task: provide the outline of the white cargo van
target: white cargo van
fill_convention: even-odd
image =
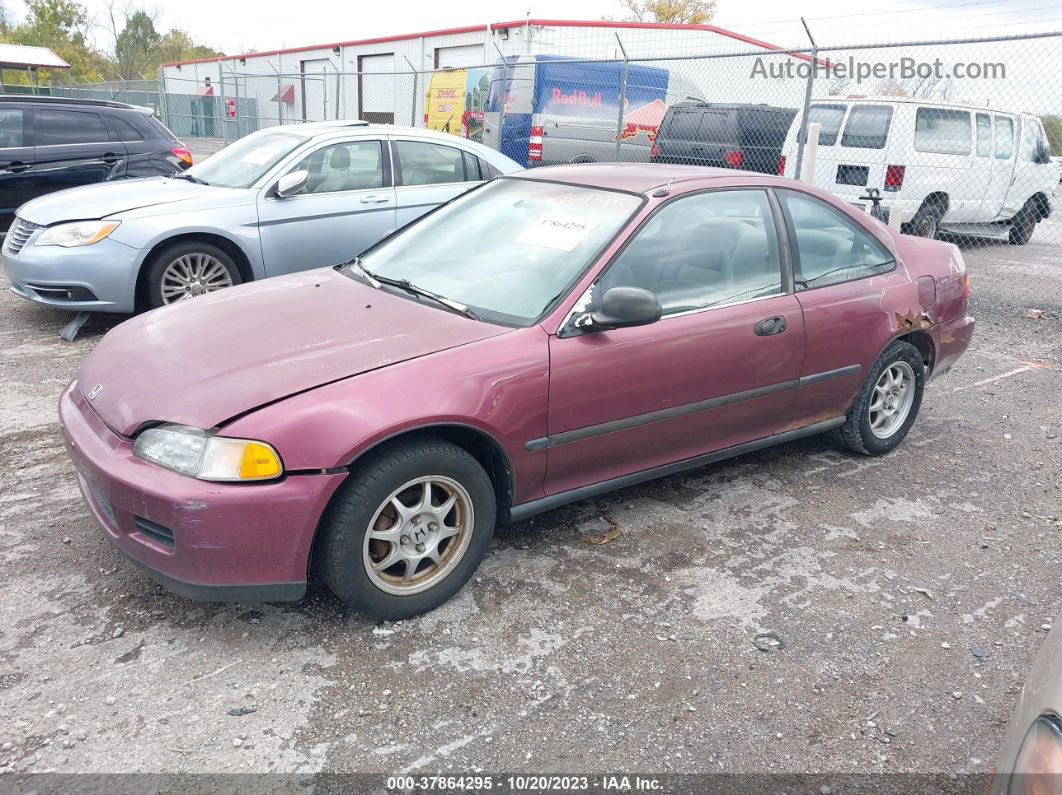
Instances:
[[[885,205],[898,204],[905,232],[935,238],[939,231],[976,235],[996,235],[1006,232],[1011,243],[1024,244],[1030,240],[1037,222],[1048,217],[1052,209],[1050,199],[1058,183],[1043,127],[1037,116],[957,104],[896,97],[864,98],[828,97],[812,101],[808,119],[821,125],[813,184],[856,204],[869,187],[881,190]],[[796,162],[801,118],[799,113],[789,130],[779,163],[779,173],[796,178]]]

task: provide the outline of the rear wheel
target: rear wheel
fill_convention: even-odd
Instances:
[[[241,282],[239,271],[233,259],[222,249],[204,241],[192,240],[171,245],[157,254],[149,266],[146,281],[146,303],[151,309],[190,299],[196,296],[235,285]]]
[[[921,355],[915,346],[897,339],[887,347],[869,372],[847,415],[845,424],[836,430],[838,438],[850,448],[865,455],[880,455],[895,449],[903,440],[917,417],[924,391],[925,373]]]
[[[1036,221],[1036,215],[1035,211],[1031,205],[1027,205],[1013,218],[1008,237],[1010,244],[1017,245],[1024,245],[1030,242],[1032,236],[1035,229]]]
[[[939,235],[939,226],[943,214],[939,205],[931,204],[921,208],[910,223],[910,232],[914,235],[930,239],[936,239]]]
[[[351,608],[377,619],[396,620],[428,612],[453,597],[468,580],[487,553],[497,515],[494,490],[486,471],[469,453],[444,440],[424,437],[394,444],[368,457],[355,471],[335,499],[323,523],[321,553],[324,578],[330,589]]]

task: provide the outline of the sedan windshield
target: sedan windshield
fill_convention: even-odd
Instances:
[[[372,249],[360,259],[364,268],[382,280],[401,281],[468,306],[483,320],[529,326],[572,287],[582,273],[641,205],[640,197],[624,193],[521,179],[499,179],[450,203]]]
[[[308,139],[304,137],[287,133],[263,132],[245,137],[184,172],[198,181],[215,186],[239,188],[249,187],[284,157]]]

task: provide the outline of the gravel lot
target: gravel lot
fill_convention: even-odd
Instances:
[[[578,504],[499,531],[491,554],[474,581],[449,605],[420,619],[380,626],[348,614],[320,587],[295,605],[203,605],[167,595],[114,552],[82,505],[56,422],[56,398],[106,328],[97,322],[72,344],[55,336],[67,316],[31,305],[4,291],[0,302],[0,555],[6,594],[0,602],[0,771],[534,772],[982,772],[991,767],[1024,673],[1062,604],[1062,417],[1057,406],[1062,387],[1062,225],[1053,220],[1024,248],[995,244],[968,250],[979,328],[974,346],[953,372],[931,385],[918,422],[901,450],[879,460],[854,457],[817,437]],[[619,537],[605,546],[583,543],[607,531],[610,517],[622,526]],[[758,651],[752,640],[759,632],[775,633],[785,644]],[[1048,312],[1044,320],[1024,317],[1032,305]]]

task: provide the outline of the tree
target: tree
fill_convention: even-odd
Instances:
[[[633,21],[681,24],[703,24],[709,22],[715,14],[716,0],[621,0],[622,5],[630,14]]]
[[[0,31],[0,39],[6,42],[47,47],[51,49],[71,65],[71,78],[82,81],[96,81],[101,79],[108,66],[106,58],[88,44],[87,36],[88,18],[85,8],[72,0],[27,0],[27,13],[25,21],[4,33]],[[28,75],[15,72],[7,72],[4,79],[9,82],[30,82]]]
[[[157,65],[157,54],[162,38],[155,28],[152,18],[142,10],[138,10],[126,19],[124,28],[115,38],[115,58],[120,76],[125,79],[133,79],[143,76],[144,72]]]
[[[157,55],[157,61],[161,63],[217,57],[223,53],[204,45],[196,44],[187,32],[175,28],[162,36],[158,46]]]

